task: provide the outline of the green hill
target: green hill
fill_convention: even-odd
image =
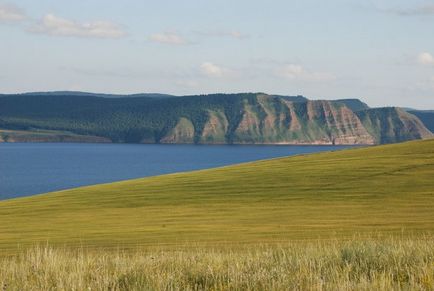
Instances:
[[[45,243],[92,246],[122,246],[178,244],[186,242],[203,243],[257,243],[276,242],[297,239],[309,239],[352,236],[356,233],[365,234],[374,232],[400,234],[432,233],[434,229],[434,140],[424,140],[391,145],[370,147],[275,159],[187,173],[181,173],[80,188],[0,202],[0,248],[4,250],[37,243]]]
[[[176,97],[166,95],[158,96],[154,94],[125,96],[67,92],[8,95],[0,96],[0,129],[9,130],[20,130],[21,141],[35,141],[33,133],[25,136],[23,131],[33,132],[37,130],[68,132],[79,136],[87,135],[114,142],[145,143],[260,144],[375,144],[427,138],[432,136],[418,118],[397,108],[367,109],[363,111],[355,111],[350,108],[360,108],[364,103],[354,99],[337,101],[317,100],[309,100],[301,96],[287,96],[269,95],[260,93],[220,94]],[[386,120],[388,122],[374,122],[369,118],[362,117],[364,113],[381,121]]]

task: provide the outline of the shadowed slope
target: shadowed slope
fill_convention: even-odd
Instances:
[[[420,119],[426,127],[428,129],[432,132],[434,132],[434,110],[410,110],[408,112],[414,115]]]
[[[392,145],[363,148],[269,160],[188,173],[174,174],[81,188],[0,202],[0,248],[12,248],[18,244],[25,245],[41,242],[95,246],[121,246],[193,242],[203,243],[240,242],[272,242],[293,239],[325,238],[377,231],[387,233],[409,233],[432,232],[434,228],[434,139]]]

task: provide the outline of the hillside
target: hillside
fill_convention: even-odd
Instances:
[[[146,143],[267,144],[370,144],[389,143],[407,140],[428,138],[432,135],[415,116],[396,108],[367,109],[362,102],[352,99],[334,101],[318,100],[309,100],[301,96],[277,96],[258,93],[232,94],[219,94],[177,97],[154,97],[135,95],[125,98],[105,98],[99,94],[63,92],[49,94],[39,93],[32,94],[4,95],[0,97],[0,129],[25,131],[46,130],[68,132],[78,135],[96,136],[113,142]],[[370,115],[379,120],[390,120],[387,122],[373,121]],[[32,133],[27,140],[32,142]],[[354,109],[366,108],[360,112]]]
[[[434,110],[410,110],[408,112],[414,115],[420,119],[428,129],[432,132],[434,132]]]
[[[356,233],[365,234],[373,232],[403,234],[429,233],[434,231],[434,178],[434,139],[389,145],[346,150],[262,161],[200,171],[167,175],[75,189],[0,202],[0,247],[5,250],[36,243],[46,243],[93,246],[124,246],[174,244],[189,242],[201,243],[244,242],[275,242],[293,239],[309,239],[352,236]]]
[[[14,94],[0,94],[0,97],[27,96],[25,97],[46,96],[71,96],[92,97],[115,98],[126,98],[136,97],[159,98],[166,98],[175,97],[174,95],[155,93],[150,93],[128,94],[113,94],[99,93],[95,93],[76,91],[51,91],[47,92],[33,92]]]
[[[392,143],[416,139],[422,139],[431,136],[431,133],[417,117],[411,114],[410,114],[399,108],[390,107],[388,108],[377,108],[359,111],[356,112],[356,113],[367,130],[374,139],[380,143]]]
[[[338,99],[336,101],[344,104],[354,112],[364,110],[370,109],[370,108],[367,104],[363,102],[358,99]]]
[[[102,137],[87,135],[82,135],[76,134],[69,132],[64,131],[46,130],[6,130],[0,129],[0,142],[66,142],[73,143],[71,142],[84,143],[107,143],[111,142],[110,140]]]

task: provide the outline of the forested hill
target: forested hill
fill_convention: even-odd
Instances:
[[[398,108],[390,108],[370,109],[359,101],[346,99],[337,101],[309,100],[302,96],[281,96],[258,93],[228,94],[218,94],[175,97],[168,95],[151,94],[122,96],[67,92],[8,95],[0,95],[0,137],[0,141],[33,141],[26,132],[33,133],[55,131],[54,135],[58,135],[60,130],[64,136],[73,135],[76,141],[80,136],[91,136],[106,141],[136,143],[228,143],[245,144],[249,143],[290,144],[367,144],[388,143],[414,139],[428,138],[432,135],[417,117]],[[44,141],[44,135],[39,135],[38,141]]]

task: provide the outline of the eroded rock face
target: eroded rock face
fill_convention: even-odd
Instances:
[[[203,143],[207,143],[222,144],[226,143],[226,133],[228,129],[228,121],[226,117],[223,112],[219,111],[209,111],[209,119],[205,124],[202,133],[200,141]]]
[[[331,101],[309,101],[302,103],[293,103],[281,99],[264,96],[258,96],[258,105],[245,104],[242,118],[235,132],[234,143],[267,143],[290,144],[375,144],[374,138],[369,134],[356,114],[343,104],[335,103]]]
[[[173,129],[164,137],[159,141],[162,143],[194,143],[194,127],[191,121],[186,118],[182,117]]]
[[[413,137],[421,139],[425,139],[433,137],[433,135],[423,124],[416,116],[403,110],[399,108],[396,108],[398,116],[399,116],[400,120],[402,120],[404,126],[403,127],[406,133],[407,134],[412,136]]]
[[[322,115],[325,120],[325,124],[326,126],[325,131],[329,133],[325,135],[325,139],[328,134],[329,141],[333,144],[373,144],[375,143],[374,139],[367,131],[356,114],[345,105],[341,106],[329,101],[319,101],[320,103],[319,108],[315,111]]]
[[[305,145],[309,144],[320,145],[368,145],[395,142],[416,139],[431,138],[432,134],[425,127],[417,117],[397,108],[368,109],[360,112],[354,112],[342,102],[328,101],[324,100],[300,102],[289,101],[278,97],[259,94],[256,98],[243,100],[239,112],[230,119],[224,110],[206,110],[207,117],[202,126],[184,117],[180,118],[178,123],[159,142],[164,143],[191,143],[220,144],[226,143],[245,144],[292,144]]]
[[[261,120],[258,113],[255,110],[252,105],[248,104],[244,104],[242,118],[234,134],[234,139],[235,143],[254,143],[261,142],[262,138],[264,137],[262,133],[263,130]]]
[[[243,104],[238,123],[232,133],[228,131],[229,127],[228,119],[223,111],[209,111],[207,120],[200,135],[199,143],[218,144],[228,143],[228,137],[231,136],[231,143],[242,144],[291,144],[304,145],[308,144],[319,145],[367,145],[398,142],[407,140],[431,138],[433,134],[427,129],[417,117],[398,108],[377,108],[354,112],[344,104],[338,102],[322,100],[295,103],[266,95],[259,95],[254,102],[246,100]],[[186,118],[181,118],[177,124],[160,142],[165,143],[194,143],[195,129],[192,122]]]
[[[433,134],[427,129],[417,117],[399,108],[393,107],[389,107],[385,108],[377,108],[356,112],[365,127],[377,144],[381,144],[399,142],[410,140],[432,138]]]

